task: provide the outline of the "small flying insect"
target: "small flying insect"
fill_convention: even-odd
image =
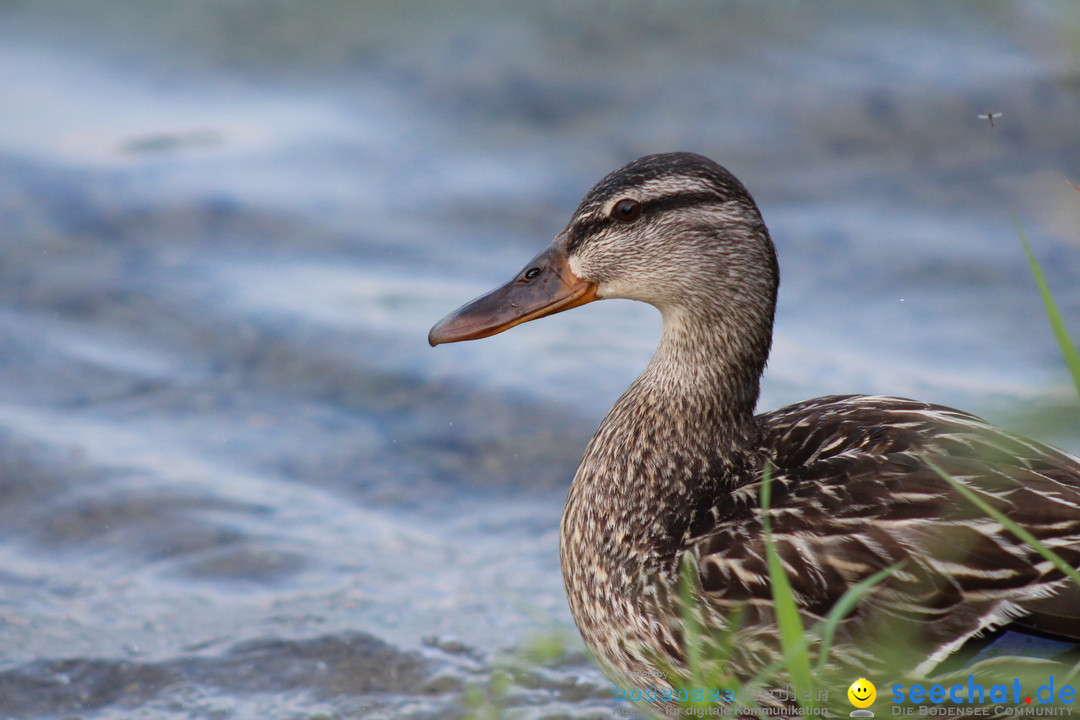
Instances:
[[[989,111],[983,114],[979,114],[977,118],[987,120],[991,129],[996,129],[994,122],[995,119],[1002,117],[1003,113],[999,112],[993,112]]]

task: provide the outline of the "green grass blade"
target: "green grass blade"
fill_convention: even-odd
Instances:
[[[1064,574],[1080,586],[1080,573],[1026,530],[985,501],[934,463],[924,455],[923,460],[943,479],[984,513],[998,522],[1007,530],[1037,552]]]
[[[765,538],[765,545],[772,592],[780,635],[781,645],[792,680],[800,690],[812,691],[814,687],[804,629],[800,618],[787,575],[773,541],[770,518],[771,492],[771,467],[767,464],[764,470],[761,491],[762,522]]]
[[[693,610],[697,602],[696,595],[698,585],[696,564],[689,553],[684,553],[681,566],[679,590],[682,608],[684,650],[691,679],[691,687],[704,687],[705,677],[702,658],[703,635],[705,631]]]
[[[821,630],[822,634],[817,667],[817,674],[823,672],[838,624],[847,614],[851,612],[865,593],[884,580],[903,564],[897,563],[866,578],[849,588],[832,608],[821,624]]]
[[[1048,319],[1074,381],[1078,394],[1080,394],[1080,356],[1068,333],[1054,299],[1020,222],[1018,218],[1014,212],[1013,217],[1018,233],[1045,306]]]
[[[808,630],[800,640],[800,648],[807,649],[820,639],[820,657],[816,671],[821,672],[827,660],[829,650],[838,624],[854,607],[868,590],[882,581],[904,564],[900,562],[866,578],[847,590],[833,607],[827,616]],[[744,688],[756,689],[762,687],[782,669],[786,663],[786,659],[779,659],[762,668],[752,677],[743,683]]]

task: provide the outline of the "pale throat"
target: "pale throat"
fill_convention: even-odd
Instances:
[[[762,333],[750,323],[732,323],[727,313],[664,308],[662,333],[654,356],[637,382],[669,398],[683,414],[703,414],[711,417],[711,422],[738,423],[752,420],[758,394],[761,374],[768,351],[768,332]]]

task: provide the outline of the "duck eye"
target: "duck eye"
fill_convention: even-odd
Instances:
[[[622,222],[631,222],[637,219],[641,213],[641,205],[638,201],[628,198],[618,201],[612,208],[611,215],[613,218]]]
[[[524,280],[531,280],[537,277],[541,272],[540,268],[534,267],[526,271],[524,275]]]

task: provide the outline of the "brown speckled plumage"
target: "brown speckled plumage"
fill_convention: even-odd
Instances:
[[[776,545],[807,625],[823,617],[850,586],[884,568],[900,564],[840,625],[831,661],[871,674],[879,660],[867,654],[858,640],[886,617],[892,632],[924,640],[929,653],[907,673],[927,673],[969,639],[1012,622],[1080,640],[1080,590],[1034,551],[958,495],[930,465],[943,469],[1028,530],[1075,567],[1080,565],[1080,460],[1048,446],[1001,431],[964,412],[897,398],[850,396],[823,397],[755,417],[759,380],[768,356],[779,275],[774,248],[755,204],[738,180],[712,161],[690,153],[643,157],[606,177],[589,192],[553,246],[569,269],[551,269],[562,283],[587,282],[597,298],[618,297],[647,301],[660,309],[665,323],[658,349],[648,367],[613,407],[591,440],[569,492],[561,529],[561,561],[569,602],[584,640],[613,679],[627,686],[651,684],[658,657],[676,671],[684,665],[681,614],[676,602],[680,563],[689,555],[699,578],[698,614],[709,629],[725,629],[734,610],[741,607],[741,624],[733,629],[732,668],[738,677],[752,676],[779,653],[764,546],[758,490],[766,462],[773,468],[772,524]],[[560,306],[456,336],[449,321],[474,311],[470,305],[432,330],[432,344],[481,336],[564,308]],[[618,219],[617,203],[627,198],[638,204],[623,207],[629,220]]]

